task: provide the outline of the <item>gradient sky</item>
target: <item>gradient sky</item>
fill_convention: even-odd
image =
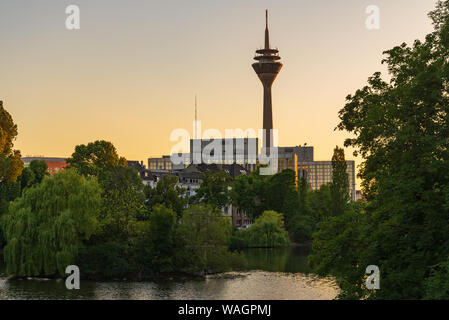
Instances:
[[[346,96],[365,85],[368,77],[377,71],[386,72],[381,64],[382,52],[404,42],[410,43],[416,38],[422,39],[432,28],[427,13],[434,8],[436,0],[186,0],[173,1],[129,0],[45,0],[37,1],[15,0],[0,0],[0,98],[18,126],[19,135],[15,145],[24,155],[70,156],[76,145],[102,139],[113,142],[120,154],[131,160],[145,160],[150,156],[167,155],[174,144],[168,140],[173,129],[184,128],[192,132],[195,92],[198,96],[198,116],[204,128],[215,128],[224,132],[225,128],[259,128],[262,123],[262,86],[251,67],[255,49],[262,46],[264,33],[264,10],[268,8],[271,44],[279,48],[284,66],[273,87],[273,109],[274,127],[279,129],[279,146],[291,146],[305,143],[315,146],[315,160],[330,160],[334,145],[342,145],[347,133],[333,131],[338,122],[337,114],[344,104]],[[81,13],[81,30],[72,31],[65,29],[65,7],[71,4],[79,5]],[[365,29],[366,7],[372,4],[379,6],[381,15],[380,31]],[[347,159],[354,159],[351,149],[346,151]]]

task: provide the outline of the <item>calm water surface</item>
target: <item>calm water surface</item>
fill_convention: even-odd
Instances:
[[[227,299],[231,300],[268,299],[333,299],[339,291],[332,278],[321,278],[311,274],[307,262],[308,249],[301,247],[279,249],[249,249],[245,251],[248,262],[248,272],[233,272],[208,276],[204,279],[165,280],[154,282],[104,282],[82,281],[80,290],[66,290],[64,280],[8,280],[0,275],[0,299],[153,299]]]

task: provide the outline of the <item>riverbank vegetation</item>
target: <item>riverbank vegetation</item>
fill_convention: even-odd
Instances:
[[[105,141],[98,141],[85,145],[77,146],[73,155],[68,160],[69,168],[50,177],[43,177],[41,183],[28,185],[18,197],[10,203],[7,213],[2,215],[1,225],[6,243],[4,254],[8,274],[16,276],[47,276],[64,275],[66,265],[77,264],[84,278],[144,278],[182,272],[192,274],[203,274],[209,272],[218,272],[244,268],[246,262],[241,254],[229,251],[232,229],[231,222],[214,206],[207,204],[193,204],[184,209],[179,208],[183,198],[179,189],[169,178],[153,191],[148,192],[134,169],[127,166],[125,160],[118,155],[113,145]]]
[[[332,182],[312,191],[304,176],[296,179],[294,170],[286,170],[271,176],[261,175],[258,169],[232,180],[224,171],[217,174],[207,173],[195,197],[187,200],[184,189],[177,187],[176,178],[163,177],[155,188],[145,187],[134,169],[128,167],[124,158],[120,158],[111,142],[100,141],[78,146],[68,162],[71,168],[50,177],[45,175],[45,166],[37,162],[25,170],[18,150],[13,150],[13,141],[17,135],[17,126],[0,103],[0,242],[9,274],[20,276],[63,275],[65,266],[72,263],[80,266],[82,276],[89,278],[144,278],[179,272],[197,274],[245,268],[246,260],[233,248],[285,246],[292,242],[313,241],[313,253],[309,258],[310,265],[319,276],[334,276],[340,288],[339,299],[449,299],[449,0],[443,0],[430,15],[435,29],[422,41],[417,40],[411,45],[402,44],[386,52],[383,62],[387,65],[390,79],[386,82],[378,71],[368,79],[368,84],[347,97],[347,102],[339,114],[340,122],[337,128],[352,134],[344,143],[363,158],[359,175],[362,180],[364,200],[354,202],[350,200],[344,150],[337,146],[332,157]],[[244,230],[232,229],[229,219],[220,210],[232,203],[254,220],[254,225]],[[366,267],[377,265],[380,271],[380,290],[366,289]]]
[[[363,210],[354,210],[349,205],[338,215],[321,224],[314,238],[314,254],[310,259],[315,271],[322,275],[331,274],[335,276],[341,288],[340,298],[353,299],[449,299],[449,270],[447,261],[449,256],[449,111],[448,85],[449,81],[449,0],[438,2],[435,10],[429,14],[435,28],[423,41],[417,40],[410,46],[404,43],[385,52],[383,63],[387,65],[390,79],[386,82],[378,71],[368,79],[368,84],[347,97],[347,103],[339,113],[340,121],[338,129],[348,131],[354,137],[346,140],[345,145],[354,148],[364,159],[359,173],[367,203]],[[370,265],[377,265],[380,271],[380,290],[368,290],[365,285],[366,269]]]
[[[2,245],[8,274],[21,277],[28,276],[64,276],[65,266],[72,264],[79,265],[83,277],[92,279],[127,278],[141,279],[176,273],[200,274],[243,269],[247,263],[242,254],[231,250],[252,247],[282,247],[294,242],[309,240],[322,216],[314,216],[312,208],[322,204],[323,197],[314,197],[304,178],[297,187],[294,170],[286,170],[272,176],[260,175],[259,169],[249,174],[233,179],[222,170],[216,173],[206,172],[203,177],[203,182],[194,197],[186,198],[186,191],[178,186],[176,177],[163,176],[155,187],[144,186],[136,171],[127,165],[127,160],[119,156],[114,146],[108,141],[96,141],[85,145],[79,145],[68,160],[69,168],[51,176],[45,173],[47,168],[44,162],[35,160],[26,168],[16,163],[8,177],[0,183],[0,187],[8,191],[1,194],[1,215]],[[256,222],[248,229],[238,230],[232,228],[230,218],[223,215],[221,209],[231,205],[238,207]],[[9,137],[9,157],[17,156],[18,152],[12,150],[12,141],[17,133],[15,129]],[[4,128],[16,128],[8,116],[9,121]],[[332,198],[330,192],[327,197],[331,206]]]
[[[284,227],[283,215],[273,211],[264,211],[260,217],[256,218],[255,223],[249,228],[235,231],[232,240],[232,246],[235,248],[265,248],[284,247],[290,245],[288,234]]]

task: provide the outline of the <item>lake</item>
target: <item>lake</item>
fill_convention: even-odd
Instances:
[[[281,300],[285,299],[298,300],[306,299],[311,300],[333,299],[338,294],[338,288],[332,278],[320,278],[310,273],[310,269],[307,264],[307,257],[310,252],[309,248],[298,246],[293,246],[289,248],[263,249],[248,249],[244,251],[248,261],[248,270],[244,272],[231,272],[215,275],[209,275],[202,279],[167,279],[149,282],[123,282],[115,281],[105,282],[81,281],[81,290],[66,290],[64,280],[8,280],[0,275],[0,299],[132,299],[136,300],[149,299],[153,300],[166,299],[181,299],[194,300],[198,299],[257,300]]]

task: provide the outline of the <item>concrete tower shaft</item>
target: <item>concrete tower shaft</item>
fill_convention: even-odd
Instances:
[[[265,134],[263,145],[268,155],[273,145],[273,138],[272,131],[273,127],[272,108],[272,98],[271,89],[272,85],[283,65],[283,64],[277,61],[281,59],[278,54],[278,50],[270,48],[268,24],[268,13],[266,10],[265,48],[256,50],[256,56],[253,58],[259,62],[252,64],[254,70],[263,84],[264,93],[263,114],[263,127]]]

